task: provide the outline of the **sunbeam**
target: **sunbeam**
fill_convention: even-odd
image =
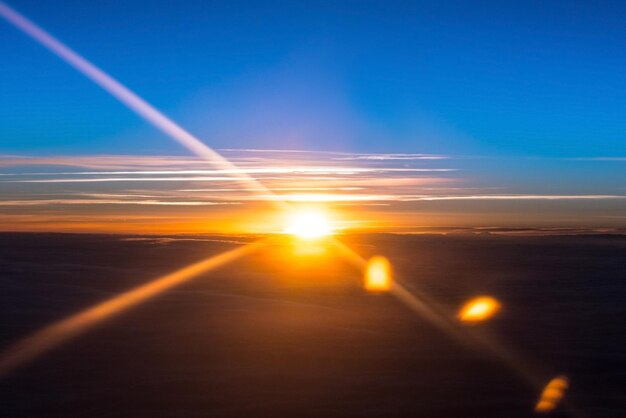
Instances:
[[[390,281],[389,293],[413,312],[427,320],[453,339],[459,343],[480,352],[490,353],[512,370],[520,377],[534,388],[543,386],[541,375],[536,368],[525,361],[487,334],[476,329],[470,331],[460,327],[450,319],[455,316],[447,313],[421,293],[414,289],[410,290],[395,278]],[[365,282],[366,288],[368,283],[369,263],[362,257],[348,246],[335,239],[334,243],[339,254],[365,276]],[[379,259],[375,256],[374,261]],[[385,268],[391,269],[391,266]]]
[[[264,245],[264,240],[253,243],[225,252],[188,266],[166,275],[100,303],[92,307],[54,323],[17,342],[0,354],[0,378],[62,344],[108,319],[152,298],[176,286],[240,258],[251,253]]]
[[[227,171],[229,175],[239,180],[244,188],[257,195],[261,194],[272,196],[274,193],[253,177],[241,170],[231,162],[215,151],[127,87],[60,41],[18,12],[4,3],[0,1],[0,16],[29,36],[91,80],[145,120],[174,140],[195,154],[209,162],[218,169]],[[268,199],[281,205],[281,200]],[[258,193],[260,188],[264,193]]]

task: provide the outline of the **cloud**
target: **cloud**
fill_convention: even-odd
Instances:
[[[594,161],[615,162],[626,162],[626,157],[576,157],[572,158],[566,158],[567,160],[576,161]]]
[[[271,207],[263,202],[287,201],[297,205],[320,205],[351,213],[350,217],[359,218],[358,225],[369,225],[365,221],[375,219],[387,228],[397,225],[460,223],[482,224],[486,222],[509,225],[540,220],[557,224],[595,222],[598,226],[621,225],[626,196],[616,189],[582,190],[571,189],[564,192],[556,188],[540,188],[525,184],[504,183],[497,177],[479,178],[480,171],[456,157],[411,153],[382,154],[292,150],[228,149],[223,151],[238,168],[207,169],[206,162],[194,157],[123,155],[87,156],[0,156],[0,214],[6,221],[0,224],[1,229],[15,229],[24,224],[33,230],[47,223],[48,231],[61,224],[66,231],[75,228],[102,230],[106,224],[121,228],[140,225],[139,231],[152,231],[152,224],[167,225],[167,232],[175,232],[184,227],[187,232],[205,224],[222,228],[226,219],[231,225],[240,222],[246,225],[239,232],[248,231],[251,223]],[[264,187],[240,187],[240,174],[254,176]],[[142,213],[154,217],[143,219],[136,216]]]
[[[271,154],[287,154],[307,156],[323,155],[329,157],[333,160],[375,160],[379,161],[392,160],[439,160],[450,159],[450,156],[438,154],[412,153],[356,153],[332,151],[289,150],[255,149],[220,149],[220,151],[239,154],[250,153],[258,153],[266,155]]]
[[[200,201],[170,201],[148,200],[123,200],[101,199],[94,200],[84,199],[34,199],[30,200],[16,200],[0,201],[0,206],[32,206],[55,205],[142,205],[165,206],[199,206],[222,205],[233,205],[240,204],[240,202]]]
[[[626,199],[626,195],[526,195],[516,194],[506,195],[466,195],[448,196],[428,195],[406,196],[402,197],[401,200],[406,201],[420,201],[455,200],[577,200],[614,199]]]

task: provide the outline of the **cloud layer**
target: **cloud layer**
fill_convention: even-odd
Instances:
[[[626,207],[626,190],[597,193],[542,193],[494,179],[490,184],[480,178],[480,170],[468,165],[464,159],[441,155],[406,153],[383,154],[286,150],[228,149],[222,151],[238,168],[210,169],[202,159],[177,156],[143,156],[129,155],[40,157],[8,155],[0,156],[0,212],[5,220],[0,225],[1,229],[86,229],[101,230],[125,228],[131,231],[148,216],[162,220],[154,223],[154,231],[163,229],[163,219],[168,219],[168,233],[180,226],[181,232],[192,232],[188,228],[221,233],[233,227],[240,232],[247,228],[256,232],[269,232],[277,227],[270,222],[266,229],[254,226],[254,217],[258,215],[258,225],[271,209],[267,202],[284,201],[299,205],[322,205],[340,213],[344,228],[414,229],[427,226],[528,226],[534,222],[537,226],[571,226],[577,223],[598,226],[618,226],[625,221],[617,215]],[[252,176],[265,187],[241,187],[241,175]]]

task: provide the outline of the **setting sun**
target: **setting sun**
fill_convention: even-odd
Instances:
[[[334,232],[330,222],[324,213],[320,211],[309,210],[295,213],[288,217],[287,225],[284,230],[284,232],[295,236],[302,239],[315,239],[330,235]]]

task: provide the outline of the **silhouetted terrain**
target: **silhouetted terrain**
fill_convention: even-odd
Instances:
[[[59,416],[114,417],[529,417],[538,395],[515,371],[488,354],[461,345],[387,295],[366,294],[358,285],[359,273],[332,253],[295,254],[293,247],[272,247],[186,284],[121,315],[17,371],[0,382],[0,415],[15,417]],[[479,325],[540,371],[545,380],[562,373],[572,379],[567,398],[571,408],[589,417],[626,416],[626,236],[516,237],[501,236],[357,235],[339,238],[365,256],[380,254],[390,257],[399,279],[428,295],[452,313],[471,296],[487,294],[501,299],[503,311],[490,323]],[[128,237],[105,235],[31,234],[0,233],[0,347],[4,347],[44,325],[170,271],[253,239],[237,237]],[[559,410],[552,416],[569,416]]]

